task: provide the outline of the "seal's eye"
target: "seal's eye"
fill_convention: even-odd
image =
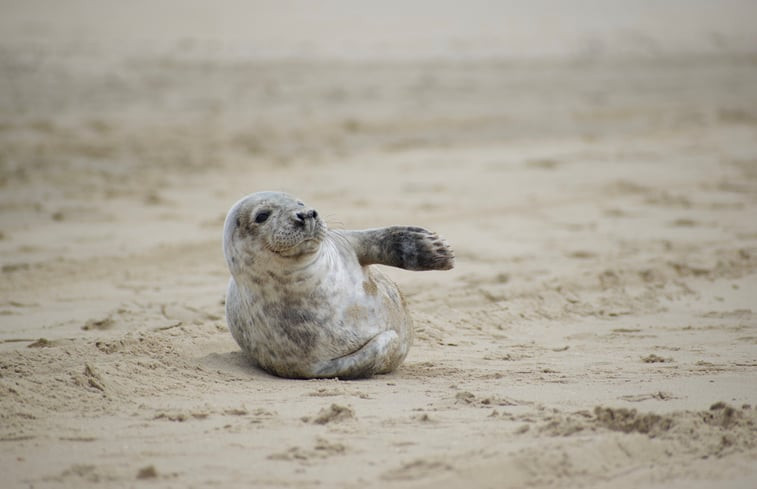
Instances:
[[[255,218],[255,222],[259,224],[265,222],[270,216],[270,211],[263,210],[256,214]]]

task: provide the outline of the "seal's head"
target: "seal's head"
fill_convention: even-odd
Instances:
[[[266,268],[266,264],[281,265],[281,261],[299,261],[315,254],[319,249],[326,232],[326,226],[316,210],[307,206],[301,201],[287,194],[279,192],[258,192],[244,197],[233,206],[226,217],[224,228],[224,252],[227,263],[234,276],[238,271],[252,267]]]

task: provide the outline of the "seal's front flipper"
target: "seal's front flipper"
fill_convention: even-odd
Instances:
[[[387,373],[393,370],[404,358],[407,353],[407,345],[403,347],[396,332],[391,329],[378,334],[356,351],[341,357],[319,363],[314,370],[312,377],[319,378],[331,378],[336,377],[347,379],[369,377],[375,374]]]
[[[361,231],[346,231],[342,232],[345,237],[353,242],[360,264],[364,266],[374,264],[381,264],[415,271],[430,270],[448,270],[454,267],[454,253],[445,240],[435,233],[419,227],[397,226]]]

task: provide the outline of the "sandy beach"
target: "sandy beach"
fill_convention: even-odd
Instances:
[[[632,2],[561,2],[536,1],[548,14],[503,2],[488,12],[483,1],[463,10],[453,2],[411,2],[359,8],[350,2],[328,1],[315,13],[304,2],[175,2],[120,4],[76,0],[65,10],[53,2],[0,2],[0,470],[3,488],[49,487],[546,488],[754,488],[757,481],[757,33],[751,31],[757,8],[748,2],[659,2],[657,8]],[[331,228],[354,229],[409,223],[437,231],[455,248],[456,268],[447,272],[414,272],[382,268],[402,289],[415,322],[416,340],[404,364],[392,374],[357,381],[277,379],[251,366],[228,332],[223,308],[228,273],[221,248],[222,224],[229,207],[245,194],[268,189],[288,191],[315,206]]]

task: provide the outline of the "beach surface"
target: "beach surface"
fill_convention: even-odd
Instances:
[[[490,12],[482,1],[463,9],[455,2],[393,2],[361,9],[353,2],[325,1],[316,13],[309,2],[162,2],[158,3],[78,2],[0,2],[0,470],[3,487],[73,487],[520,488],[754,488],[757,482],[757,39],[752,26],[757,10],[751,2],[575,2],[570,13],[562,2],[536,1],[532,10],[502,2]],[[402,289],[415,322],[416,343],[397,372],[360,381],[279,379],[252,367],[228,333],[223,307],[228,274],[221,248],[222,223],[229,207],[248,192],[284,190],[315,206],[331,228],[354,229],[411,223],[443,235],[456,252],[456,268],[448,272],[414,272],[382,268]]]

